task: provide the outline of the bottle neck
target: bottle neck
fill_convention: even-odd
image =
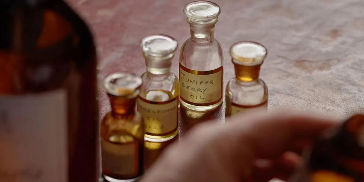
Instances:
[[[234,64],[235,74],[237,80],[244,82],[253,82],[258,80],[259,79],[260,67],[261,65],[246,66],[244,65]]]
[[[130,98],[121,96],[117,96],[109,95],[108,94],[110,103],[112,110],[112,115],[115,116],[123,116],[135,114],[135,110],[136,102],[137,97]]]
[[[171,59],[174,57],[172,56],[165,59],[157,59],[147,58],[146,61],[147,72],[152,75],[164,75],[170,73],[171,63]]]
[[[214,39],[214,31],[215,23],[209,24],[202,24],[204,25],[199,24],[195,24],[191,23],[190,26],[190,28],[191,40],[200,43],[211,43]]]

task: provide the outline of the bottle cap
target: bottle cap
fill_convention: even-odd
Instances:
[[[250,66],[258,65],[262,64],[267,54],[267,49],[261,44],[255,42],[245,41],[241,41],[243,42],[238,42],[232,45],[230,49],[230,54],[232,58],[233,63],[241,65]]]
[[[149,72],[155,74],[164,74],[169,72],[170,71],[171,63],[172,58],[173,58],[178,45],[176,40],[173,38],[169,36],[165,35],[152,35],[142,39],[141,45],[146,63],[148,73]]]
[[[174,54],[177,48],[177,41],[173,38],[169,36],[165,35],[152,35],[146,37],[142,39],[141,46],[143,51],[143,55],[146,57],[150,57],[150,56],[154,57],[158,57],[162,59],[170,59]]]
[[[108,76],[107,76],[104,82],[104,86],[108,94],[115,96],[124,96],[133,97],[138,95],[139,93],[139,87],[141,86],[142,82],[141,78],[138,77],[134,75],[126,73],[114,73]]]
[[[220,13],[220,7],[216,4],[212,2],[206,1],[196,1],[190,3],[186,5],[184,9],[184,13],[186,14],[188,22],[190,23],[205,24],[216,23],[217,20]]]

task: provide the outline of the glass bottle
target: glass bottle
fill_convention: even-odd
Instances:
[[[190,25],[190,29],[191,37],[185,41],[181,49],[179,64],[179,76],[181,85],[180,90],[180,101],[182,106],[190,110],[199,111],[209,111],[217,108],[222,103],[223,87],[223,71],[222,62],[223,60],[221,47],[219,43],[214,37],[214,28],[221,10],[218,5],[214,3],[206,1],[197,1],[186,5],[184,11],[187,17],[187,20]]]
[[[158,160],[160,156],[163,152],[165,150],[173,143],[178,141],[178,137],[175,137],[167,141],[161,142],[157,142],[145,141],[144,146],[144,168],[146,171],[151,167],[152,167],[154,163]]]
[[[112,110],[104,116],[101,125],[101,142],[102,168],[103,178],[107,181],[111,182],[132,181],[136,180],[143,173],[143,156],[144,134],[144,126],[142,117],[136,110],[136,101],[142,81],[140,78],[129,74],[121,73],[115,73],[106,77],[104,85],[109,98]]]
[[[170,72],[171,62],[174,56],[177,46],[177,42],[171,37],[163,35],[154,35],[143,38],[141,45],[146,64],[147,70],[142,76],[142,80],[143,82],[137,103],[138,103],[138,110],[143,116],[145,123],[145,140],[152,142],[161,142],[169,140],[175,137],[178,133],[178,106],[179,86],[178,78],[174,74]]]
[[[78,182],[83,181],[94,182],[98,180],[97,143],[98,113],[96,97],[96,53],[92,35],[87,25],[63,0],[0,0],[0,177],[0,181],[13,181],[42,182],[46,181],[69,182]]]
[[[267,54],[266,48],[262,45],[258,43],[252,42],[245,41],[236,43],[231,47],[230,52],[235,70],[235,75],[237,76],[229,81],[226,87],[226,116],[230,116],[242,112],[249,112],[254,110],[259,109],[267,110],[268,90],[266,84],[259,77],[260,68]]]
[[[318,141],[317,140],[311,149],[305,153],[303,166],[292,177],[289,181],[292,182],[323,182],[327,181],[334,182],[360,182],[364,181],[364,115],[359,114],[351,117],[338,128],[337,129],[324,134]]]

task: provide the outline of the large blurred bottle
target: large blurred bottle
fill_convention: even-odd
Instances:
[[[317,142],[316,143],[306,157],[304,165],[290,181],[293,182],[364,182],[364,115],[355,115],[348,120],[339,128],[334,132],[326,136]]]
[[[0,181],[15,182],[95,182],[97,178],[96,142],[97,130],[96,71],[96,61],[95,48],[91,34],[87,26],[74,11],[61,0],[0,0]]]

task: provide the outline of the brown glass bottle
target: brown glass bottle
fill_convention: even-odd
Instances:
[[[139,90],[142,82],[141,78],[129,74],[121,73],[115,73],[108,76],[105,80],[105,88],[108,94],[112,111],[106,114],[101,123],[101,143],[102,165],[102,171],[105,181],[112,182],[128,182],[135,181],[143,172],[143,160],[144,132],[144,125],[142,117],[136,110],[136,101],[140,91]]]
[[[1,0],[0,5],[0,157],[0,180],[9,182],[16,181],[41,182],[49,181],[66,182],[78,182],[82,181],[93,182],[97,181],[97,141],[96,143],[98,114],[96,98],[96,59],[95,48],[92,36],[87,26],[74,11],[61,0]]]
[[[349,119],[339,128],[335,131],[327,135],[317,142],[315,144],[306,157],[304,165],[292,178],[290,181],[294,182],[363,182],[364,180],[364,115],[354,115]]]

